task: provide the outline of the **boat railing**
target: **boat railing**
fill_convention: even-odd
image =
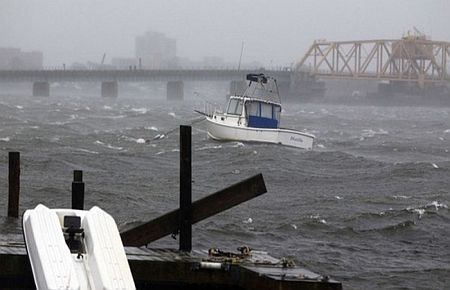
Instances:
[[[216,104],[206,101],[205,102],[204,107],[204,111],[206,115],[212,117],[214,113],[221,113],[223,112],[221,107]]]

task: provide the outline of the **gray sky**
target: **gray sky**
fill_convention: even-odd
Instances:
[[[199,59],[205,56],[220,56],[231,62],[238,62],[241,42],[245,42],[243,62],[259,61],[266,65],[288,65],[299,60],[315,39],[348,40],[387,38],[399,38],[405,32],[415,26],[427,34],[431,34],[433,39],[450,41],[450,0],[331,0],[327,1],[275,0],[146,0],[0,0],[0,47],[17,47],[27,50],[40,50],[44,52],[44,62],[46,66],[69,64],[75,61],[100,61],[103,53],[107,53],[107,62],[114,56],[134,56],[134,37],[148,30],[161,32],[177,40],[178,56]]]

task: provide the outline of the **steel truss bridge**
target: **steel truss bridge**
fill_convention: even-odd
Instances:
[[[448,84],[450,80],[450,42],[434,41],[429,40],[422,36],[413,35],[394,40],[341,41],[337,42],[315,41],[295,68],[296,71],[308,71],[311,75],[328,78],[361,79],[374,79],[394,82],[401,81],[411,82],[422,88],[429,84],[434,85]]]

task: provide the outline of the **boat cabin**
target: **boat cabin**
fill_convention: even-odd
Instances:
[[[260,128],[279,128],[280,124],[281,105],[273,102],[252,98],[237,96],[231,96],[227,108],[226,113],[229,117],[230,115],[239,116],[239,119],[245,119],[245,123],[247,127]]]

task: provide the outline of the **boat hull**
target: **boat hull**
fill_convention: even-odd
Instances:
[[[217,122],[210,118],[207,118],[207,128],[208,136],[216,140],[230,140],[252,142],[259,142],[279,144],[289,146],[305,149],[312,149],[314,138],[314,136],[312,135],[289,129],[275,128],[276,129],[262,128],[254,128],[242,126],[235,126]]]
[[[117,226],[112,217],[97,206],[88,211],[65,209],[51,209],[39,204],[35,209],[26,210],[23,217],[23,228],[25,243],[37,290],[44,289],[48,290],[65,289],[73,290],[88,289],[92,290],[107,289],[136,290]],[[63,219],[68,216],[79,218],[84,232],[82,236],[85,249],[77,253],[72,253],[66,242],[62,228]]]

